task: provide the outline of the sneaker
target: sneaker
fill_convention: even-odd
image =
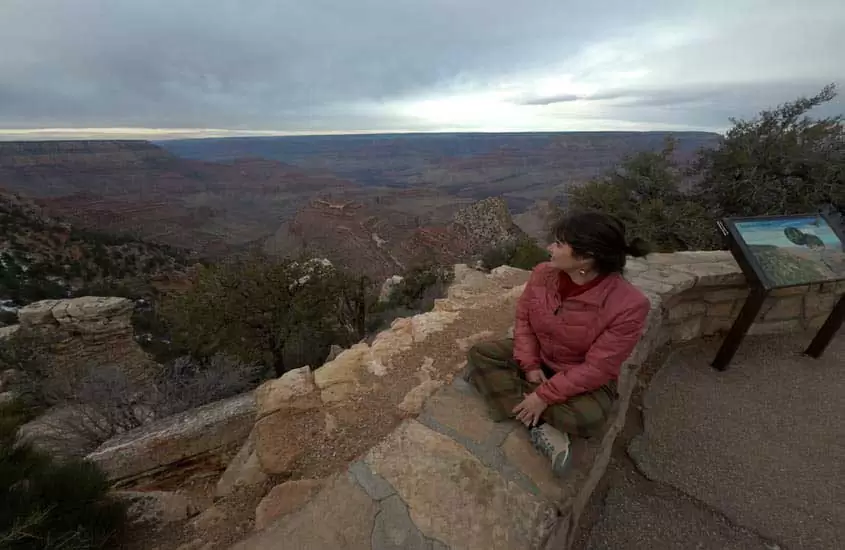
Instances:
[[[529,429],[530,439],[534,447],[551,461],[553,473],[558,477],[562,477],[566,472],[571,462],[571,456],[570,439],[568,435],[552,427],[551,425],[545,423],[540,426]]]

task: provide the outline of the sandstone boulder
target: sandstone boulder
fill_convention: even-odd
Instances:
[[[87,296],[72,299],[56,300],[44,300],[27,305],[20,309],[18,313],[20,324],[25,327],[47,324],[59,324],[71,326],[81,326],[84,332],[97,332],[117,330],[131,326],[130,318],[134,307],[133,302],[127,298],[117,297],[102,297]]]
[[[256,509],[255,522],[255,530],[265,529],[275,520],[299,509],[314,497],[323,486],[323,480],[310,479],[306,480],[290,481],[276,486],[263,498]]]
[[[0,341],[10,337],[16,333],[17,333],[20,328],[19,324],[8,326],[0,327]]]
[[[132,314],[134,305],[131,300],[119,297],[103,297],[87,296],[78,298],[60,301],[52,310],[53,317],[61,324],[91,324],[91,330],[95,330],[109,322],[114,322],[121,325],[127,321],[127,316]]]
[[[303,450],[296,441],[301,437],[316,409],[322,406],[321,395],[310,368],[306,366],[286,373],[280,378],[268,381],[256,390],[257,416],[254,433],[255,443],[255,458],[264,472],[275,474],[286,472]],[[353,376],[355,371],[338,369],[337,373],[344,376]]]
[[[286,372],[282,377],[265,382],[255,392],[258,418],[281,411],[296,410],[306,410],[319,407],[321,403],[318,390],[310,367],[306,366]]]
[[[386,376],[392,367],[391,358],[409,349],[416,343],[423,342],[432,334],[443,331],[459,318],[459,313],[452,311],[434,311],[394,320],[389,329],[378,334],[371,345],[359,343],[346,350],[331,362],[324,365],[315,371],[314,378],[316,385],[321,391],[320,395],[323,403],[335,403],[372,389],[372,383],[367,382],[368,378]]]
[[[478,270],[465,264],[456,264],[454,267],[454,277],[449,290],[461,289],[467,291],[474,291],[479,292],[491,286],[491,282],[483,271]]]
[[[45,324],[54,324],[55,320],[52,314],[52,309],[61,301],[52,299],[35,302],[25,306],[18,311],[18,318],[21,325],[26,327]]]
[[[253,431],[250,436],[230,463],[216,485],[215,497],[226,497],[238,488],[264,484],[268,478],[262,470],[255,448],[255,432]]]
[[[292,412],[279,412],[262,417],[255,424],[255,451],[262,470],[268,474],[290,474],[297,459],[301,456],[318,432],[322,430],[322,420],[316,411],[294,411]]]
[[[321,400],[327,403],[341,401],[351,394],[362,390],[362,380],[368,365],[373,359],[370,347],[364,343],[359,343],[339,354],[335,359],[316,370],[314,374],[314,382],[321,392]]]

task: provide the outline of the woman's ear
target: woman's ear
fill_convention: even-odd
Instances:
[[[576,258],[579,263],[581,268],[588,270],[592,270],[595,265],[595,261],[593,257],[588,255],[584,255],[586,256],[581,256]]]

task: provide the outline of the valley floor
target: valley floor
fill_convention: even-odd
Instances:
[[[727,372],[717,372],[709,366],[719,342],[699,342],[672,352],[641,395],[642,416],[630,413],[628,427],[600,488],[582,520],[580,537],[574,548],[581,550],[624,549],[704,549],[721,550],[840,549],[845,526],[845,429],[845,375],[845,334],[836,337],[822,358],[816,361],[800,354],[813,336],[805,334],[747,338]]]

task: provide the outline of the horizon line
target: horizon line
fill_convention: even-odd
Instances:
[[[507,134],[564,133],[705,133],[722,135],[723,130],[683,129],[672,128],[599,130],[523,129],[483,129],[449,128],[433,130],[406,129],[394,130],[309,131],[236,130],[212,128],[141,128],[115,127],[113,128],[68,128],[0,129],[0,141],[83,141],[87,140],[130,141],[166,141],[188,139],[209,139],[263,137],[315,137],[338,136],[376,135],[451,134]]]

